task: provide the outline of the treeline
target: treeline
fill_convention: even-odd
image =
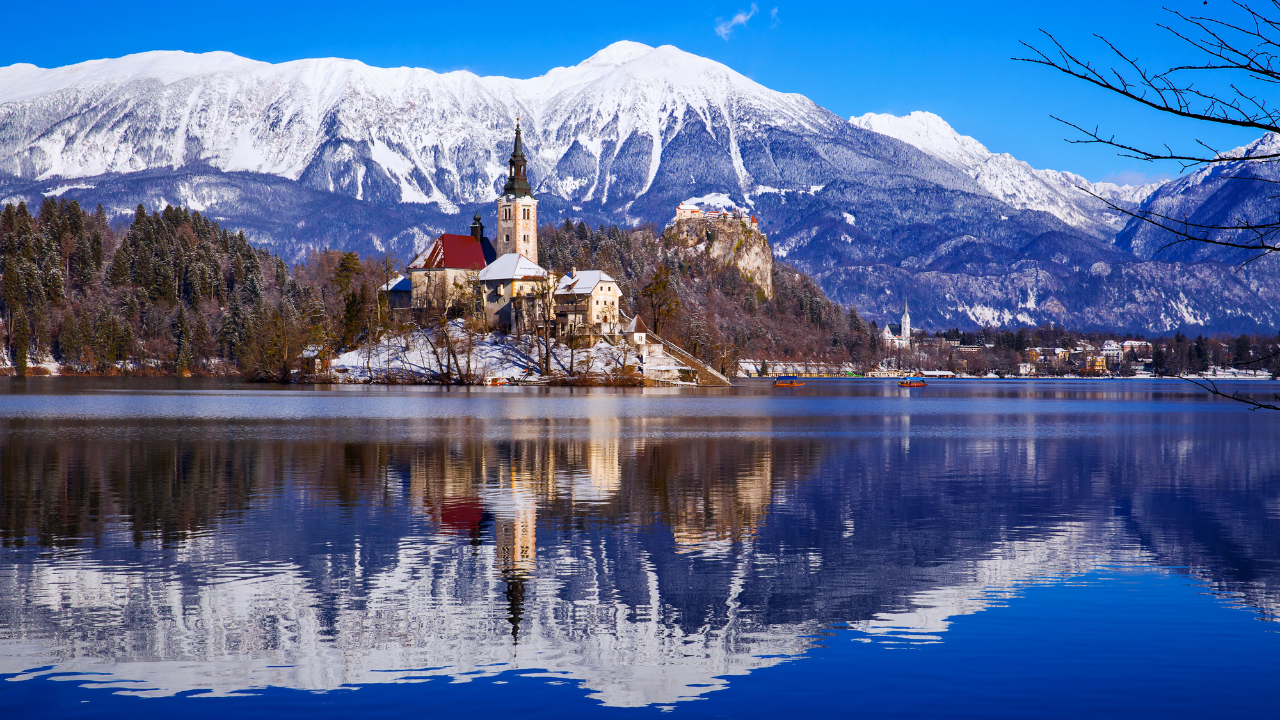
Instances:
[[[953,328],[931,334],[935,340],[958,342],[961,346],[983,348],[977,352],[965,352],[944,342],[930,343],[927,335],[918,345],[918,350],[895,360],[912,369],[948,369],[959,372],[1015,374],[1019,363],[1029,362],[1031,348],[1060,348],[1074,353],[1070,360],[1038,363],[1038,374],[1073,374],[1082,370],[1085,356],[1096,353],[1108,340],[1119,343],[1134,340],[1150,343],[1150,352],[1139,353],[1131,346],[1108,369],[1124,376],[1143,369],[1163,377],[1210,372],[1213,368],[1232,368],[1270,373],[1273,377],[1280,372],[1280,335],[1200,335],[1192,338],[1180,332],[1170,336],[1148,339],[1138,334],[1072,330],[1051,322],[1037,327],[967,330]]]
[[[387,314],[376,293],[390,269],[385,262],[363,261],[353,253],[315,252],[292,270],[278,256],[250,245],[242,232],[231,233],[197,212],[173,206],[148,214],[141,204],[126,227],[111,225],[101,205],[89,214],[74,200],[47,198],[34,217],[24,204],[6,205],[0,219],[0,305],[6,365],[16,374],[47,374],[46,364],[55,363],[67,374],[240,374],[259,379],[289,379],[304,347],[336,348],[357,342]]]
[[[734,267],[724,265],[697,252],[679,252],[673,238],[650,226],[628,231],[615,226],[593,228],[566,220],[561,226],[548,225],[539,229],[539,243],[546,268],[562,273],[572,268],[605,270],[619,282],[627,314],[639,314],[657,332],[719,370],[736,372],[738,358],[806,359],[815,361],[873,363],[879,356],[878,328],[866,325],[853,309],[847,311],[833,301],[806,275],[775,260],[773,274],[774,298],[769,298]]]
[[[286,380],[294,376],[305,348],[340,352],[382,335],[396,323],[377,289],[394,275],[394,259],[361,259],[356,253],[314,252],[292,269],[283,260],[196,212],[173,206],[149,214],[140,204],[129,222],[111,222],[100,205],[91,214],[73,200],[46,198],[35,215],[23,204],[5,206],[0,224],[0,317],[6,372],[44,375],[53,363],[65,374],[244,375],[252,379]],[[774,298],[768,298],[737,271],[696,254],[673,252],[671,241],[650,227],[635,231],[568,223],[543,229],[544,265],[561,273],[573,267],[605,269],[621,283],[628,314],[639,313],[660,333],[719,369],[732,372],[739,357],[796,358],[871,361],[876,357],[875,331],[833,302],[805,275],[782,265],[774,266]]]

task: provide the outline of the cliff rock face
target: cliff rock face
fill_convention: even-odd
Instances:
[[[773,254],[766,235],[752,228],[744,221],[736,219],[722,220],[701,218],[676,220],[666,232],[679,242],[680,247],[706,253],[720,263],[737,267],[746,279],[761,288],[769,299],[773,297],[772,273],[773,265]]]

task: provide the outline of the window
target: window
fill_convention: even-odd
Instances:
[[[523,219],[528,220],[530,219],[530,212],[531,212],[529,208],[524,208],[523,215]]]

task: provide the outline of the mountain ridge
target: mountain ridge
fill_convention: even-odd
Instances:
[[[1153,262],[1115,239],[1125,231],[1122,217],[1076,188],[1084,179],[1066,172],[1039,170],[958,134],[936,116],[842,118],[801,95],[774,91],[719,63],[667,46],[623,42],[606,47],[581,63],[525,79],[409,68],[377,68],[352,60],[317,59],[271,64],[222,53],[199,55],[163,50],[49,70],[23,64],[0,69],[0,202],[64,195],[130,215],[136,203],[188,205],[293,259],[325,247],[411,256],[434,234],[457,228],[474,209],[492,223],[491,203],[504,183],[512,130],[519,117],[542,219],[665,226],[685,199],[713,197],[757,214],[777,256],[822,280],[827,292],[873,319],[895,317],[904,301],[938,311],[921,313],[922,326],[994,317],[1017,323],[1053,321],[1085,326],[1112,316],[1078,293],[1093,266]],[[1234,322],[1211,293],[1178,299],[1177,267],[1153,266],[1136,275],[1117,272],[1111,278],[1160,276],[1122,329],[1162,333],[1177,316],[1191,329]],[[1063,312],[1019,307],[1018,299],[974,296],[974,287],[998,287],[1033,265],[1037,276],[1059,279],[1038,289]],[[1094,191],[1135,207],[1153,188],[1091,184]],[[1262,298],[1241,314],[1264,324],[1280,320]],[[1258,282],[1270,288],[1266,267],[1257,268]],[[919,139],[920,128],[939,136],[929,143]],[[993,313],[962,310],[992,303]]]

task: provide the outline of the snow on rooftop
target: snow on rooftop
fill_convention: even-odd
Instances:
[[[613,278],[603,271],[597,270],[576,271],[571,275],[567,274],[561,277],[555,291],[558,294],[565,294],[569,293],[580,294],[590,293],[600,282],[615,282]]]
[[[411,282],[408,278],[397,274],[394,278],[380,288],[380,292],[388,292],[392,291],[399,292],[410,292],[412,287]]]
[[[479,272],[477,279],[481,281],[493,281],[518,279],[542,278],[547,276],[547,271],[521,254],[517,253],[508,253],[499,257],[492,263]]]
[[[638,314],[637,316],[633,317],[623,330],[624,333],[644,333],[648,332],[647,328]]]

